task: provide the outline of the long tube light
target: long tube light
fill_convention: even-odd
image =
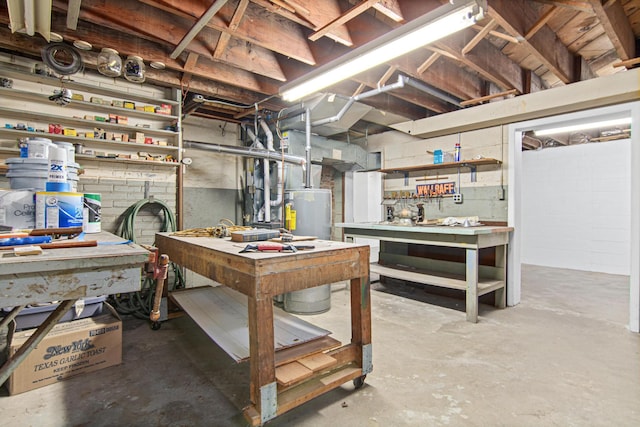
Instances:
[[[563,126],[533,131],[536,136],[544,136],[562,133],[567,133],[600,128],[613,127],[631,124],[631,120],[630,116],[625,118],[619,118],[608,120]]]
[[[298,79],[281,87],[280,94],[284,101],[295,101],[369,69],[403,55],[470,26],[482,19],[487,8],[487,0],[450,0],[449,4],[440,7],[372,41],[353,50],[345,55],[318,68]]]

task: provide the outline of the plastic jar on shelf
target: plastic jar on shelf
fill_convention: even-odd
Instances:
[[[128,56],[124,63],[124,75],[125,79],[135,83],[143,83],[145,80],[145,65],[141,57],[137,56]]]
[[[99,54],[97,58],[97,68],[100,73],[106,76],[111,77],[119,77],[122,72],[122,60],[116,50],[109,48],[103,48]]]

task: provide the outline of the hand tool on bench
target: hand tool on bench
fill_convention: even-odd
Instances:
[[[76,241],[64,240],[62,241],[57,241],[49,243],[36,243],[16,245],[6,246],[0,246],[0,250],[12,250],[15,248],[24,246],[29,245],[36,245],[43,249],[57,249],[62,248],[85,247],[90,247],[97,246],[97,240],[85,241]]]
[[[240,251],[240,253],[253,252],[281,252],[285,251],[290,252],[295,252],[298,250],[292,245],[284,245],[276,243],[258,243],[256,244],[249,244],[245,246],[245,248]]]
[[[290,244],[268,243],[259,243],[257,244],[249,244],[239,253],[254,252],[297,252],[298,250],[313,249],[315,248],[315,246],[309,245],[294,245]]]

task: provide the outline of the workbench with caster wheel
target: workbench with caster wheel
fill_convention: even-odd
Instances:
[[[168,255],[172,262],[224,285],[246,296],[249,342],[250,388],[250,405],[243,411],[252,426],[258,426],[316,397],[351,381],[357,389],[363,386],[366,375],[372,371],[371,314],[369,272],[369,245],[315,240],[313,249],[294,252],[239,252],[243,249],[230,240],[212,237],[188,237],[172,236],[168,233],[157,233],[156,245],[160,253]],[[338,343],[319,353],[312,353],[319,365],[329,358],[333,361],[299,381],[283,382],[276,372],[283,359],[297,359],[291,355],[299,350],[295,347],[276,352],[274,311],[273,296],[346,280],[350,281],[351,313],[351,342],[344,345]],[[323,340],[314,340],[306,344],[313,345]]]

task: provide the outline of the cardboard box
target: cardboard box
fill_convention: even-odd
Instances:
[[[112,313],[96,317],[82,319],[56,325],[51,331],[17,368],[7,381],[7,387],[10,394],[17,394],[57,382],[67,378],[120,364],[122,360],[122,321]],[[32,335],[35,329],[15,333],[10,346],[10,355],[15,354],[23,343]]]
[[[143,132],[136,132],[135,137],[135,142],[140,144],[144,144],[145,140],[145,137]]]

